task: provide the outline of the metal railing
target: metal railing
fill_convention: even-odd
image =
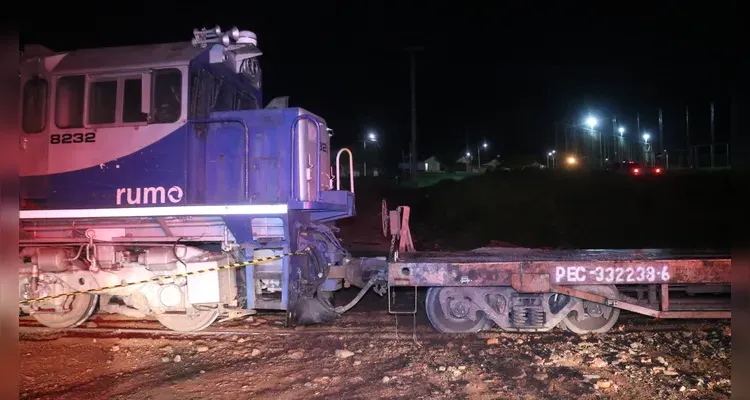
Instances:
[[[351,151],[347,148],[343,148],[338,151],[336,158],[336,190],[340,190],[340,177],[341,173],[340,168],[340,158],[341,154],[345,152],[349,154],[349,168],[350,190],[354,194],[354,168],[353,155]]]

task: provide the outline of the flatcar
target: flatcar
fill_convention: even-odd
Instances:
[[[302,108],[289,107],[282,97],[263,105],[258,40],[253,31],[194,29],[192,41],[111,48],[85,49],[56,53],[41,46],[27,46],[22,58],[20,255],[19,308],[50,328],[70,328],[84,323],[97,309],[137,317],[152,316],[173,331],[203,330],[219,319],[239,317],[263,310],[283,310],[292,324],[323,323],[350,309],[371,288],[381,295],[388,294],[389,313],[417,313],[420,296],[408,297],[408,310],[397,310],[395,293],[428,287],[424,308],[435,330],[447,333],[478,332],[495,326],[507,331],[542,332],[558,327],[581,334],[607,332],[617,324],[621,309],[658,318],[730,318],[731,258],[724,252],[683,252],[664,250],[596,250],[550,251],[527,249],[485,249],[456,253],[415,252],[409,231],[409,207],[382,210],[384,235],[394,238],[388,257],[354,258],[336,237],[336,221],[355,216],[353,153],[344,148],[333,154],[326,120]],[[346,286],[360,287],[360,294],[346,306],[333,307],[332,294]],[[342,155],[349,160],[342,172]]]

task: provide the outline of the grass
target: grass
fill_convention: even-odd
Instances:
[[[372,182],[357,187],[357,213],[379,210],[381,197],[388,198],[389,208],[408,204],[412,209],[412,232],[419,248],[466,249],[485,245],[493,240],[534,247],[613,248],[730,248],[730,181],[728,172],[722,171],[672,173],[658,177],[636,177],[585,172],[567,173],[551,171],[526,171],[522,172],[495,172],[453,180],[444,180],[427,187],[413,188],[400,188]]]

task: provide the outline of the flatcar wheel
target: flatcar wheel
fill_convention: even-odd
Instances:
[[[98,295],[90,294],[79,294],[72,296],[74,297],[72,302],[70,311],[61,313],[32,313],[34,319],[41,324],[51,328],[70,328],[78,326],[87,320],[94,312],[98,303]]]
[[[563,319],[559,324],[560,328],[580,335],[592,333],[604,333],[609,331],[616,323],[619,317],[620,309],[596,303],[583,300],[582,305],[585,314],[585,318],[579,318],[578,311],[570,314]],[[617,296],[617,288],[609,286],[588,286],[584,287],[575,287],[577,289],[605,296],[612,298]]]
[[[462,317],[459,309],[458,315],[446,316],[440,303],[439,296],[440,292],[444,288],[436,287],[428,289],[426,300],[426,311],[429,321],[436,330],[443,333],[474,333],[479,332],[485,328],[491,321],[485,316],[480,316],[475,322],[466,317]],[[455,304],[455,307],[462,308],[462,304]],[[459,300],[463,302],[469,300]],[[448,308],[452,307],[449,304]]]
[[[157,314],[156,317],[159,322],[170,330],[186,332],[203,330],[209,326],[219,317],[219,310],[194,310],[193,314]]]

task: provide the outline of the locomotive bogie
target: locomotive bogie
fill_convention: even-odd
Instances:
[[[227,255],[208,252],[195,247],[181,245],[140,248],[130,248],[123,246],[100,245],[92,246],[85,245],[77,250],[71,247],[24,248],[21,254],[34,265],[21,269],[20,296],[24,299],[71,294],[22,306],[22,310],[33,315],[49,313],[64,314],[71,311],[71,301],[82,293],[101,289],[105,299],[117,298],[132,310],[123,314],[137,314],[135,310],[144,315],[157,316],[168,313],[190,314],[200,307],[211,307],[221,311],[225,308],[234,308],[238,306],[238,288],[235,270],[220,270],[185,276],[186,273],[202,270],[214,269],[231,261]],[[106,304],[100,304],[102,309],[124,310],[120,307],[110,307]],[[65,256],[77,253],[79,258]]]

